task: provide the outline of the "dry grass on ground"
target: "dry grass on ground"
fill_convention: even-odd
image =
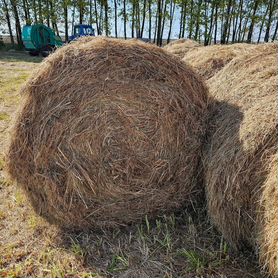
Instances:
[[[168,277],[260,277],[257,266],[252,262],[251,254],[247,253],[241,257],[236,257],[230,254],[229,246],[218,236],[206,220],[202,211],[198,211],[176,215],[164,216],[150,223],[147,218],[142,224],[123,229],[115,229],[111,231],[100,231],[96,233],[71,233],[62,231],[55,227],[48,224],[34,213],[20,190],[6,180],[0,172],[0,277],[120,277],[125,278]],[[3,166],[3,151],[4,143],[7,137],[7,131],[20,99],[18,89],[30,74],[31,70],[37,66],[38,58],[29,58],[25,53],[0,53],[0,155],[1,159],[0,170]]]

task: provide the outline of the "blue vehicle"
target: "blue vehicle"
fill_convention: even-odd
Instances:
[[[92,27],[92,25],[87,25],[79,24],[74,26],[73,34],[74,35],[70,36],[69,41],[71,41],[83,36],[95,36],[95,31]]]

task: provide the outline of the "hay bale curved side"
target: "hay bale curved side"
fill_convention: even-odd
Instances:
[[[186,53],[192,49],[198,48],[202,46],[197,42],[193,40],[187,39],[181,39],[171,42],[165,46],[164,45],[164,50],[180,58],[183,58]]]
[[[241,55],[247,54],[248,52],[258,46],[253,45],[245,43],[237,43],[239,44],[225,45],[214,45],[197,48],[193,48],[186,52],[182,60],[186,63],[192,66],[194,70],[196,70],[206,81],[212,77],[233,59]]]
[[[207,108],[206,88],[193,72],[181,62],[157,47],[135,41],[127,41],[99,38],[90,39],[85,38],[60,49],[43,62],[39,71],[27,84],[22,92],[25,97],[25,102],[18,117],[7,156],[7,167],[10,174],[26,191],[35,209],[49,221],[72,229],[102,227],[108,227],[140,221],[147,214],[150,218],[176,209],[193,200],[198,191],[195,181]]]
[[[277,177],[278,169],[278,161],[277,154],[274,155],[269,164],[268,167],[269,172],[265,183],[262,188],[262,193],[260,197],[259,221],[261,222],[260,227],[258,240],[259,246],[259,251],[260,259],[261,263],[268,272],[274,277],[278,275],[278,175]]]
[[[247,244],[256,249],[258,245],[258,204],[268,171],[265,166],[272,155],[277,152],[276,129],[277,125],[276,112],[277,108],[276,99],[276,89],[277,67],[276,58],[277,46],[272,43],[263,48],[259,47],[251,53],[233,60],[220,72],[208,81],[211,97],[208,141],[204,153],[204,164],[206,191],[208,203],[208,213],[213,223],[235,249],[239,249]]]

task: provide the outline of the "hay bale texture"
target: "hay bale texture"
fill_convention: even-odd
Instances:
[[[193,71],[178,60],[157,47],[136,41],[126,41],[101,38],[85,38],[61,48],[45,60],[37,73],[29,81],[22,91],[25,99],[15,125],[7,157],[7,168],[9,173],[27,193],[36,211],[49,221],[71,229],[102,227],[111,227],[139,221],[147,215],[151,218],[163,213],[177,209],[192,201],[197,192],[196,177],[207,105],[206,88]]]
[[[260,199],[259,220],[260,222],[261,220],[258,240],[260,251],[260,261],[264,268],[274,277],[278,275],[278,164],[277,153],[271,159],[267,166],[268,168],[268,175],[266,180],[262,188],[262,194]]]
[[[239,43],[240,44],[224,45],[215,45],[207,46],[203,47],[193,48],[186,52],[182,60],[193,67],[194,70],[197,71],[206,81],[212,77],[233,59],[237,57],[247,53],[256,46],[251,44]]]
[[[189,50],[197,48],[201,46],[198,42],[188,39],[181,39],[171,42],[165,46],[164,47],[165,50],[170,53],[182,59]]]
[[[208,205],[208,213],[213,222],[233,248],[239,249],[247,245],[251,246],[257,250],[260,244],[259,239],[261,232],[260,222],[269,223],[262,226],[264,230],[272,220],[261,219],[269,216],[259,213],[259,204],[263,196],[265,180],[269,174],[268,160],[277,152],[277,142],[276,135],[277,122],[276,113],[277,109],[276,96],[277,63],[276,59],[277,51],[277,44],[267,44],[256,48],[250,53],[233,60],[220,72],[208,81],[210,94],[214,97],[211,102],[208,139],[205,151],[204,164],[206,190]],[[270,240],[269,244],[274,248],[268,248],[271,257],[277,255],[277,248]],[[275,194],[267,201],[275,205]],[[269,229],[272,233],[268,238],[277,237],[273,230]],[[265,261],[271,270],[270,261]],[[262,258],[268,258],[264,254],[260,254]],[[258,252],[266,252],[262,249]]]

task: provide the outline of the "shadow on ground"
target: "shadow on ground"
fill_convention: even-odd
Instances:
[[[0,61],[7,62],[25,62],[40,63],[43,59],[42,57],[38,56],[30,56],[28,52],[24,51],[20,51],[10,50],[8,51],[0,51]]]

